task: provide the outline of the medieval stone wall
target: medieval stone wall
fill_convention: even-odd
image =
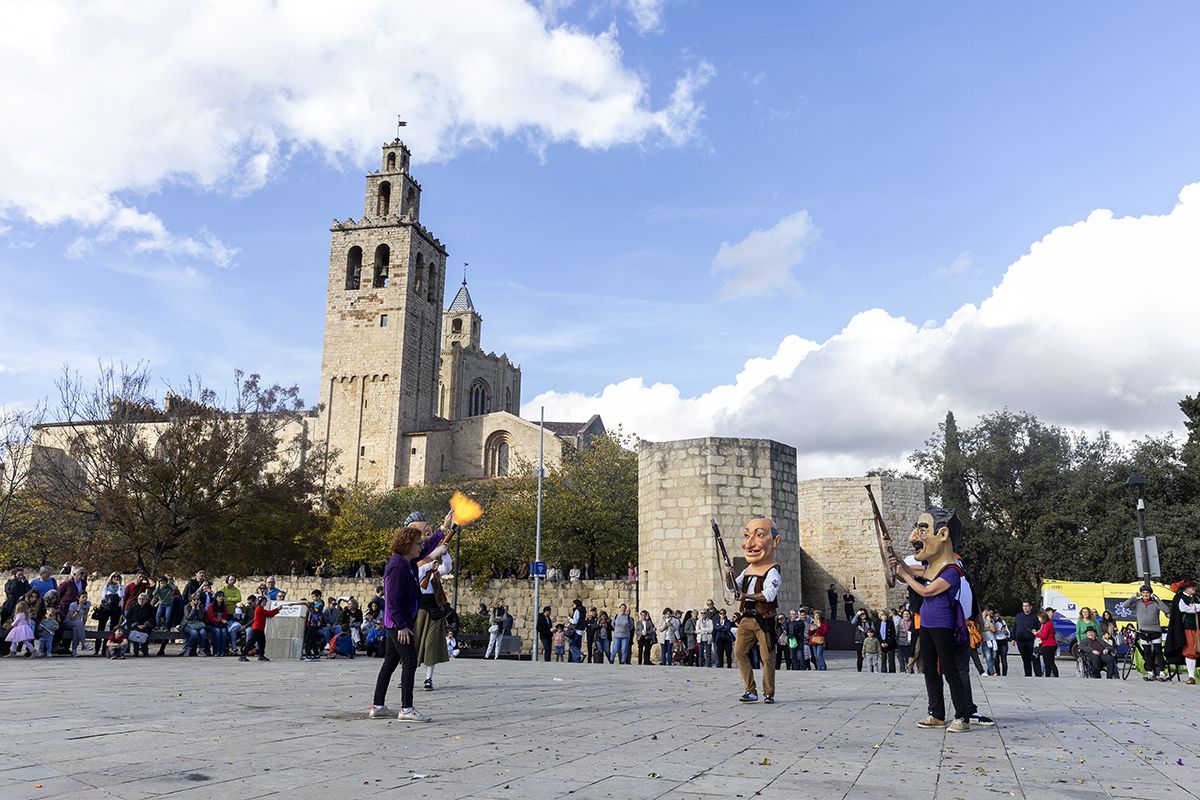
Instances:
[[[725,544],[739,571],[745,562],[739,562],[741,534],[745,522],[756,514],[772,515],[783,539],[777,553],[784,581],[779,600],[783,609],[796,606],[801,596],[801,554],[797,524],[796,453],[793,447],[769,440],[724,438],[704,438],[660,443],[643,443],[639,456],[639,573],[642,606],[656,618],[664,607],[703,608],[708,599],[725,606],[722,576],[717,567],[710,517],[716,517],[721,526]]]
[[[857,599],[857,605],[877,609],[898,604],[906,596],[902,584],[888,590],[878,548],[869,498],[864,487],[871,484],[899,556],[910,554],[907,539],[917,515],[925,508],[924,483],[917,479],[862,477],[858,478],[832,478],[800,481],[798,487],[800,540],[804,556],[804,603],[828,611],[827,588],[833,582],[840,597],[848,587]]]

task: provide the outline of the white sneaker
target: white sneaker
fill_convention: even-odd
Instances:
[[[395,713],[390,709],[385,706],[378,707],[372,706],[368,713],[368,718],[373,719],[385,718],[390,716]]]
[[[421,723],[427,723],[431,721],[431,717],[425,715],[415,709],[403,710],[397,715],[397,720],[402,722]]]

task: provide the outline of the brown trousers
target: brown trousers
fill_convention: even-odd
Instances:
[[[763,694],[773,696],[775,692],[775,658],[768,635],[759,625],[757,619],[750,617],[744,617],[738,622],[737,634],[734,645],[734,655],[746,692],[757,692],[749,655],[750,649],[757,644],[759,648],[760,659],[762,666]]]

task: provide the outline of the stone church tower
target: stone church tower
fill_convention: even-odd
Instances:
[[[407,483],[405,435],[435,427],[442,313],[447,252],[442,243],[420,224],[421,186],[409,175],[410,151],[398,138],[383,147],[381,170],[367,175],[363,218],[333,222],[331,236],[320,394],[323,409],[317,431],[339,454],[340,476],[326,475],[329,483],[366,483],[389,487]]]
[[[438,406],[438,415],[450,421],[496,412],[519,413],[520,403],[521,371],[503,354],[485,352],[481,346],[482,318],[475,309],[465,279],[448,310],[444,314]]]

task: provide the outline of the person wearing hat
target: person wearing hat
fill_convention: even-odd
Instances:
[[[1171,610],[1164,649],[1165,660],[1171,663],[1178,664],[1182,658],[1188,673],[1187,685],[1195,685],[1198,653],[1198,641],[1200,641],[1200,599],[1196,595],[1196,580],[1187,579],[1173,584],[1171,588],[1176,593],[1170,605]]]
[[[1135,611],[1137,623],[1137,635],[1146,671],[1144,679],[1150,681],[1158,679],[1164,681],[1168,680],[1163,657],[1161,615],[1170,615],[1170,608],[1154,595],[1151,586],[1147,584],[1142,586],[1138,594],[1120,604],[1121,608]]]

